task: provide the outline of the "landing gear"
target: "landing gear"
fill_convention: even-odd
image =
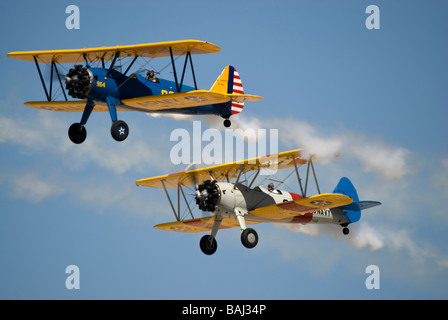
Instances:
[[[346,227],[343,228],[343,233],[344,235],[348,235],[349,233],[349,229]]]
[[[231,125],[231,121],[229,119],[225,119],[223,123],[226,128],[230,127]]]
[[[207,255],[211,255],[215,253],[217,249],[217,242],[215,238],[213,238],[209,235],[206,235],[202,237],[200,241],[200,247],[203,253]]]
[[[129,128],[125,121],[119,120],[114,122],[113,121],[111,128],[111,134],[113,138],[117,141],[124,141],[127,137],[129,133]]]
[[[129,128],[126,122],[117,119],[117,114],[116,105],[121,101],[116,98],[108,96],[106,100],[111,118],[112,121],[111,132],[112,137],[117,141],[124,141],[127,137],[129,133]]]
[[[258,241],[258,236],[257,232],[254,229],[248,228],[244,230],[243,230],[241,234],[241,241],[243,245],[247,248],[253,248],[257,245]]]
[[[76,144],[80,144],[85,141],[87,134],[85,127],[82,124],[78,123],[73,123],[70,127],[68,131],[68,134],[71,141]]]

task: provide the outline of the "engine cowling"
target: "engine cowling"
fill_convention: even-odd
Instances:
[[[93,75],[91,71],[87,68],[80,65],[75,65],[74,68],[71,68],[65,78],[66,88],[68,92],[71,97],[79,99],[83,99],[87,97],[90,92],[92,88],[93,80]]]
[[[196,203],[199,207],[199,209],[203,211],[214,212],[216,207],[219,203],[221,195],[221,192],[218,185],[215,181],[206,180],[202,184],[198,185],[195,195]]]

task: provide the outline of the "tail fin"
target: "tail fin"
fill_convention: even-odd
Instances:
[[[345,212],[347,217],[351,223],[359,221],[361,217],[361,211],[376,206],[381,205],[381,203],[377,201],[359,201],[359,197],[355,188],[349,179],[345,177],[342,177],[333,192],[334,193],[343,194],[352,198],[354,203],[341,207]]]
[[[210,90],[211,92],[215,92],[223,94],[244,94],[242,83],[239,75],[235,68],[231,66],[227,66],[222,72],[213,85]],[[231,114],[238,114],[243,110],[244,106],[244,102],[239,102],[231,101]]]

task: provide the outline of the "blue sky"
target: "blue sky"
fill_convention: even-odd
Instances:
[[[194,1],[187,1],[117,1],[16,1],[0,3],[0,27],[2,31],[0,90],[0,204],[0,299],[408,299],[447,299],[448,268],[446,200],[448,196],[447,99],[448,70],[446,37],[448,4],[441,1],[258,1]],[[153,225],[174,219],[162,190],[134,186],[137,179],[184,170],[168,161],[173,142],[169,140],[172,130],[180,127],[192,131],[192,119],[153,118],[141,113],[123,113],[118,116],[129,124],[131,134],[125,142],[117,143],[110,136],[109,114],[93,114],[87,125],[88,138],[81,146],[68,141],[67,130],[71,123],[79,121],[80,115],[48,112],[25,107],[22,102],[45,99],[34,64],[6,57],[9,51],[64,49],[168,41],[182,39],[207,40],[223,48],[219,53],[193,57],[199,88],[208,89],[226,65],[233,65],[241,75],[245,92],[263,96],[265,100],[246,104],[243,113],[232,119],[235,128],[279,129],[279,151],[302,147],[319,154],[339,149],[341,157],[316,165],[321,191],[330,193],[341,176],[348,176],[356,186],[361,199],[381,201],[384,205],[364,212],[360,222],[351,226],[351,235],[343,237],[338,226],[277,226],[262,224],[255,226],[260,238],[258,246],[250,251],[240,244],[239,230],[225,230],[218,234],[218,252],[212,256],[204,256],[199,248],[200,234],[171,233],[153,229]],[[65,8],[71,4],[79,5],[80,13],[80,30],[67,30]],[[365,8],[372,3],[380,8],[380,30],[367,30]],[[366,290],[367,265],[377,265],[381,273],[381,289]],[[80,290],[67,290],[65,268],[73,264],[80,268]],[[221,122],[198,117],[204,128],[222,128]],[[287,180],[288,189],[298,190],[293,178]],[[153,61],[154,66],[161,69],[168,61]],[[172,77],[168,68],[160,76]]]

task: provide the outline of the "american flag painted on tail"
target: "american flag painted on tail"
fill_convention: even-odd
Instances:
[[[232,92],[228,92],[230,93],[237,94],[244,94],[243,88],[242,84],[241,79],[237,71],[233,67],[228,71],[232,71],[233,68],[233,81]],[[233,101],[231,104],[231,115],[240,113],[243,109],[244,107],[244,103],[238,103]]]
[[[264,98],[256,96],[244,94],[244,92],[241,79],[239,74],[234,67],[230,66],[226,66],[211,88],[209,92],[218,93],[224,95],[232,95],[231,101],[228,102],[228,108],[230,108],[230,115],[238,114],[243,110],[244,106],[244,102],[260,100]],[[229,115],[224,113],[222,116],[228,119]]]

